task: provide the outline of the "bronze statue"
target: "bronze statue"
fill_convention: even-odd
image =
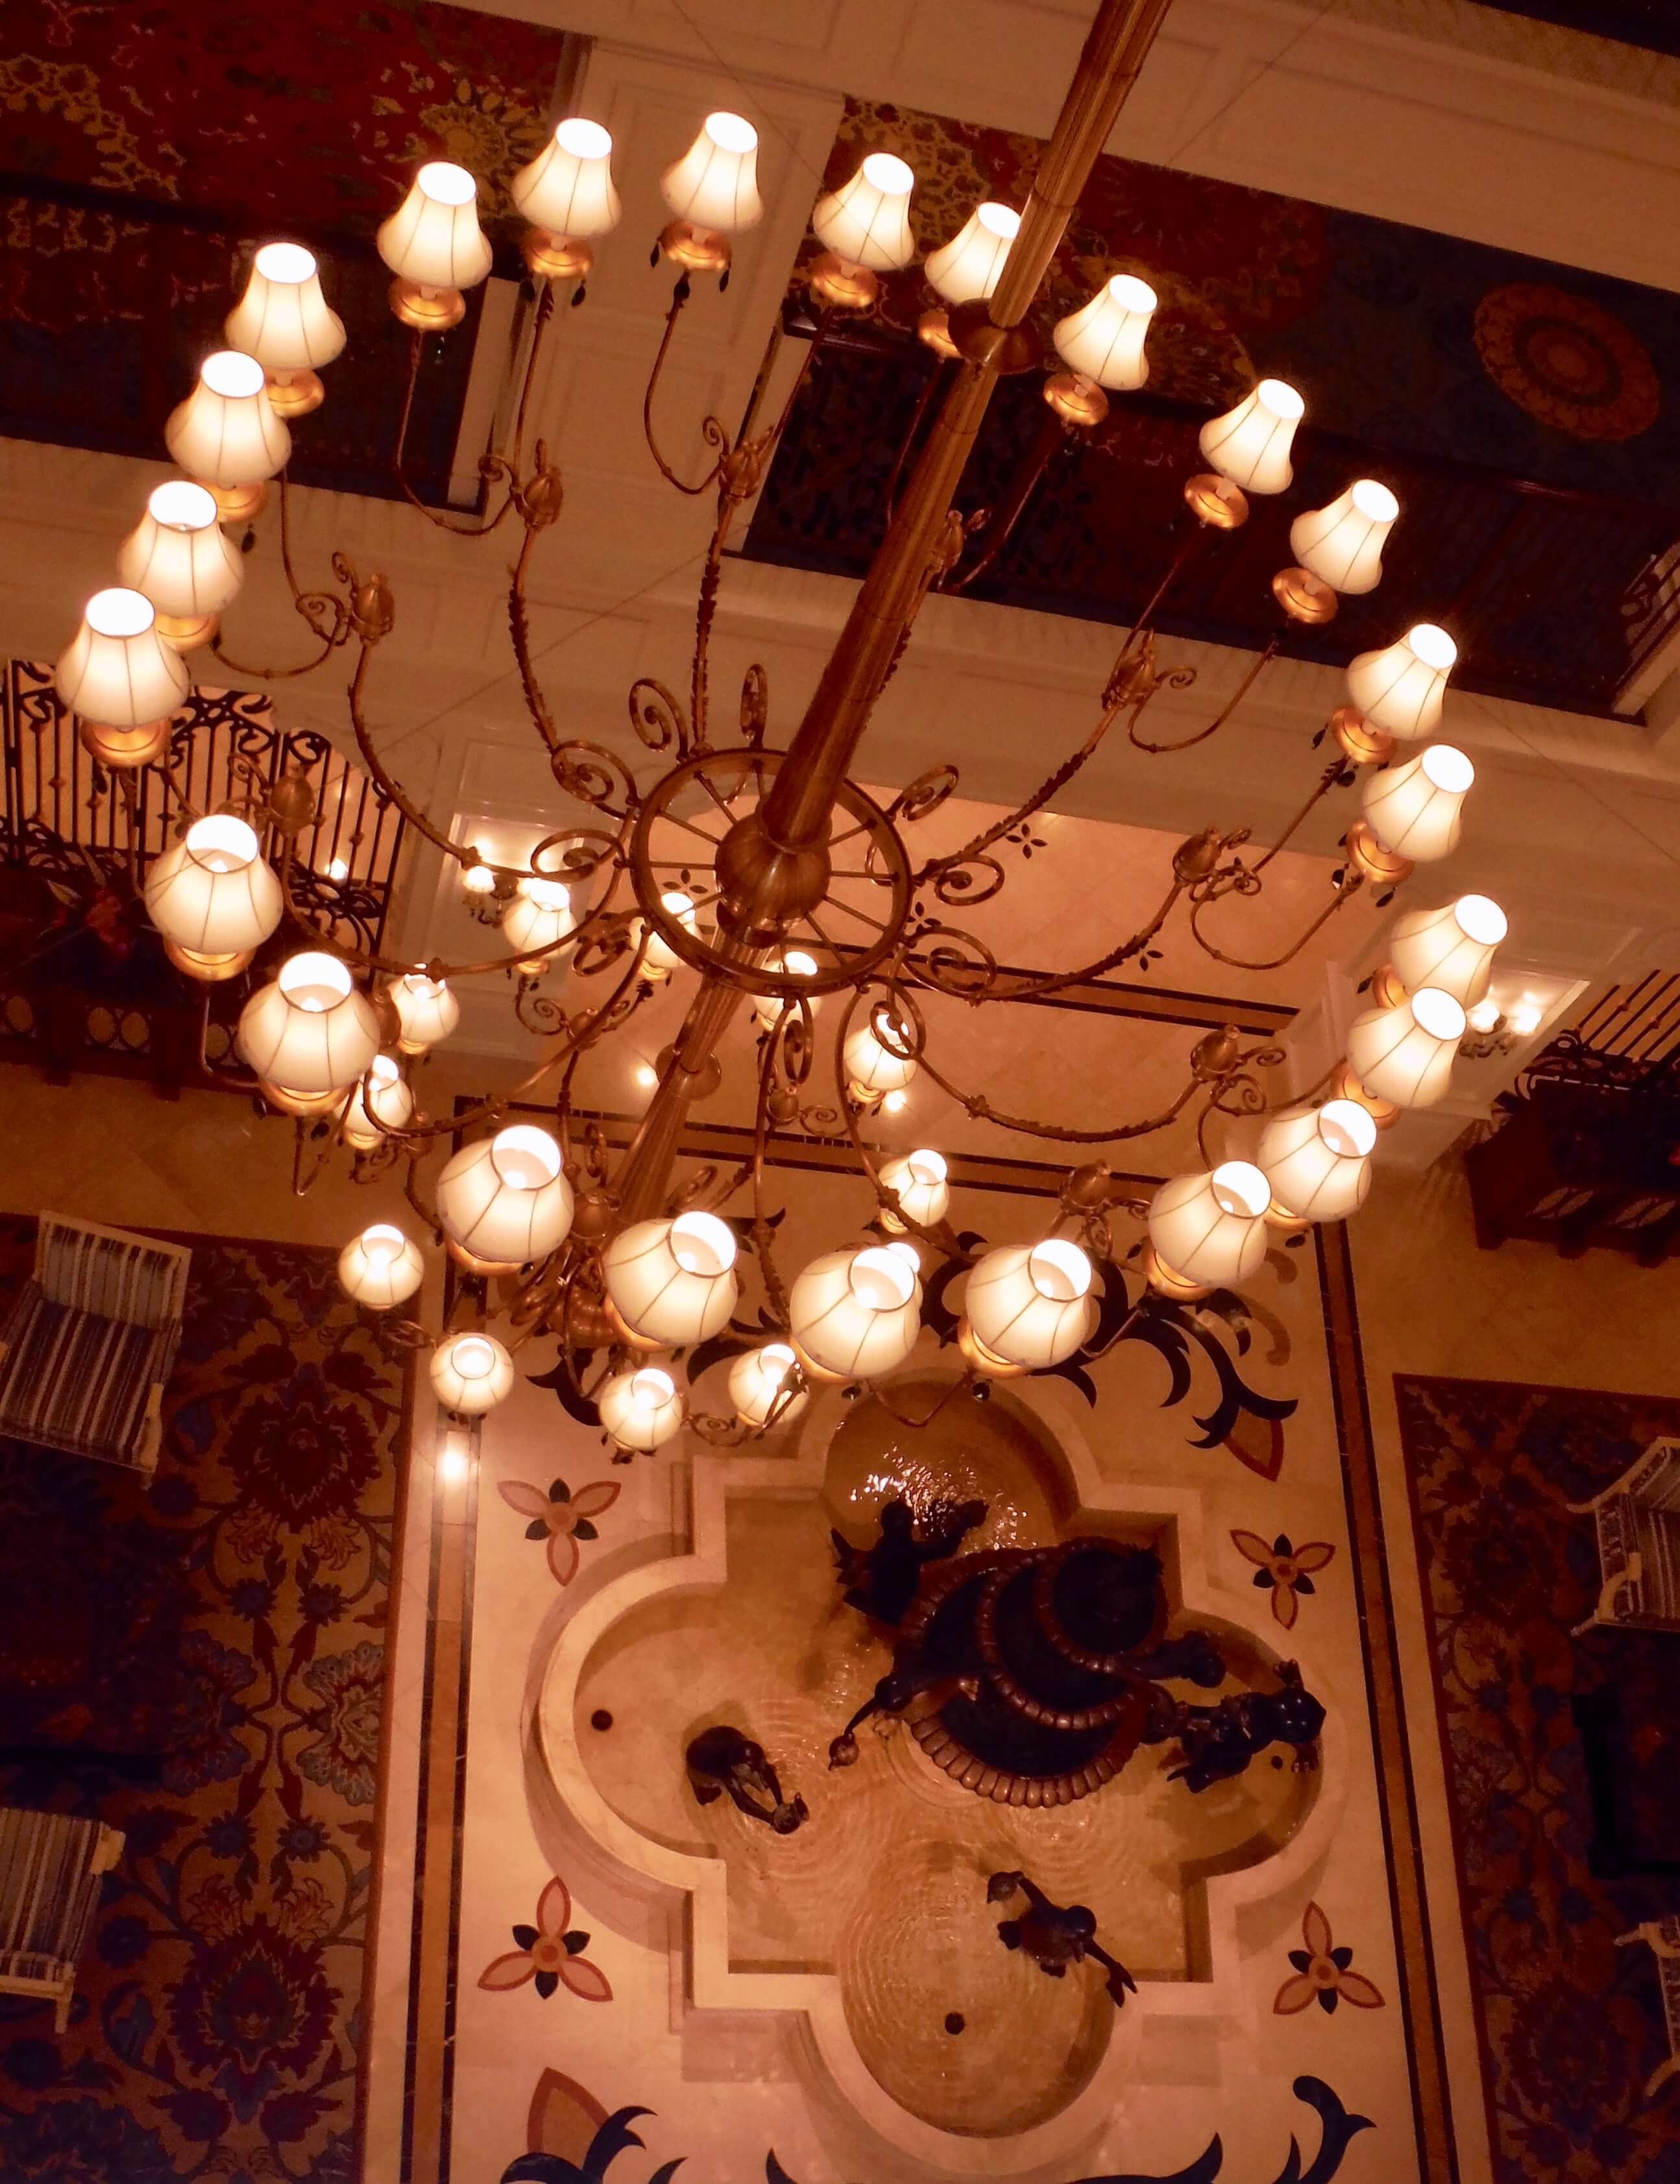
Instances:
[[[924,1640],[913,1644],[901,1643],[895,1647],[893,1668],[877,1682],[871,1697],[859,1708],[829,1746],[829,1769],[853,1765],[859,1756],[855,1731],[872,1716],[895,1717],[901,1713],[915,1697],[945,1685],[974,1697],[979,1688],[978,1678],[963,1663],[951,1660]]]
[[[684,1755],[689,1781],[698,1802],[704,1807],[726,1792],[740,1811],[783,1835],[793,1833],[810,1815],[802,1795],[784,1800],[775,1768],[761,1747],[733,1725],[720,1724],[700,1732],[689,1743]]]
[[[1153,1713],[1145,1741],[1153,1742],[1175,1736],[1180,1747],[1169,1779],[1185,1780],[1192,1792],[1200,1792],[1218,1781],[1234,1778],[1274,1741],[1296,1747],[1295,1771],[1309,1771],[1318,1764],[1317,1740],[1326,1718],[1324,1705],[1304,1687],[1297,1663],[1281,1663],[1277,1672],[1282,1688],[1276,1692],[1246,1691],[1231,1695],[1210,1708],[1186,1702],[1172,1707],[1170,1716]]]
[[[837,1570],[847,1604],[885,1624],[897,1624],[918,1594],[924,1565],[955,1555],[968,1532],[985,1522],[989,1505],[977,1499],[958,1504],[935,1502],[919,1518],[901,1496],[884,1504],[879,1513],[879,1537],[870,1548],[853,1546],[837,1529],[830,1530]]]
[[[1022,1950],[1048,1976],[1063,1978],[1068,1966],[1090,1958],[1107,1968],[1107,1989],[1116,2007],[1123,2007],[1126,1993],[1137,1992],[1132,1975],[1096,1942],[1094,1914],[1084,1904],[1063,1907],[1052,1903],[1023,1872],[1002,1871],[991,1875],[987,1884],[987,1901],[1002,1903],[1019,1891],[1027,1897],[1028,1909],[1023,1915],[1000,1921],[997,1930],[1007,1948]]]

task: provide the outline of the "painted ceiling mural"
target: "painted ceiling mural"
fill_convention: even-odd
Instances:
[[[386,272],[371,248],[374,226],[399,201],[416,163],[442,156],[466,164],[480,177],[494,234],[507,177],[539,148],[565,34],[452,7],[412,3],[344,8],[311,0],[277,8],[226,0],[212,9],[176,0],[134,8],[107,0],[0,0],[0,399],[9,434],[126,452],[160,454],[161,418],[186,390],[242,285],[252,245],[276,232],[306,242],[324,260],[326,285],[350,333],[327,403],[301,440],[293,474],[301,482],[382,493],[395,489],[366,451],[393,444],[408,339],[385,308]],[[471,337],[435,345],[425,365],[436,383],[418,410],[410,466],[422,491],[437,499],[446,478],[472,357]]]
[[[1242,643],[1275,626],[1268,579],[1288,558],[1283,536],[1294,514],[1329,499],[1359,468],[1387,479],[1403,500],[1381,588],[1288,648],[1335,660],[1390,636],[1396,613],[1448,618],[1460,633],[1468,685],[1588,709],[1608,705],[1643,633],[1641,574],[1680,534],[1680,302],[1673,296],[1422,231],[1114,157],[1102,158],[1058,253],[1035,318],[1043,333],[1116,270],[1145,277],[1162,299],[1148,341],[1151,380],[1142,395],[1116,398],[1103,426],[1064,448],[976,595],[1122,621],[1159,576],[1161,525],[1173,518],[1201,419],[1269,374],[1298,384],[1309,404],[1292,493],[1257,507],[1249,526],[1207,557],[1178,600],[1185,631]],[[876,309],[840,331],[848,353],[812,379],[759,504],[746,550],[763,557],[848,572],[860,571],[883,524],[889,476],[933,362],[913,332],[930,293],[915,267],[885,280]],[[1021,204],[1040,149],[1035,141],[888,104],[848,102],[826,178],[834,185],[868,148],[896,150],[918,171],[913,220],[924,249],[953,233],[982,196]],[[1001,390],[971,470],[966,505],[995,504],[1039,425],[1038,377],[1030,373]]]

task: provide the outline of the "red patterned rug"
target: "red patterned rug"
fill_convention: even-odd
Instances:
[[[1518,1384],[1399,1377],[1395,1383],[1418,1534],[1487,2098],[1497,2184],[1680,2184],[1680,2094],[1672,2085],[1647,2102],[1643,2084],[1668,2051],[1654,1964],[1644,1947],[1616,1948],[1616,1936],[1680,1903],[1680,1637],[1600,1630],[1577,1641],[1569,1630],[1588,1613],[1599,1584],[1592,1521],[1566,1510],[1613,1480],[1656,1435],[1680,1433],[1680,1402]],[[1610,1780],[1594,1785],[1581,1722],[1613,1698],[1620,1718]],[[1606,1791],[1620,1804],[1623,1858],[1605,1860],[1602,1809]]]
[[[0,1441],[0,1490],[12,1521],[0,1533],[0,1738],[12,1747],[0,1774],[0,1801],[97,1813],[127,1834],[85,1960],[69,2035],[55,2039],[47,2007],[0,1997],[0,2175],[10,2184],[172,2184],[202,2177],[345,2184],[359,2175],[357,2072],[383,1701],[384,1632],[403,1435],[403,1380],[338,1288],[330,1251],[194,1238],[185,1338],[165,1401],[165,1448],[151,1490],[117,1471]],[[71,1600],[104,1599],[96,1641],[78,1638],[73,1613],[53,1614],[42,1571],[63,1573]],[[33,1223],[0,1221],[0,1278],[8,1285],[28,1268]]]

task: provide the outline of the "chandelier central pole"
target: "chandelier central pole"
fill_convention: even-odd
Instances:
[[[959,376],[946,400],[763,807],[762,827],[779,848],[795,851],[822,842],[837,783],[846,774],[890,666],[934,574],[951,505],[1007,357],[1007,335],[1025,319],[1083,190],[1157,35],[1170,0],[1102,0],[1030,192],[1019,229],[984,318],[967,336]]]
[[[963,362],[847,618],[784,761],[757,810],[735,824],[719,854],[719,939],[728,933],[747,960],[762,960],[769,934],[780,921],[819,903],[829,876],[828,834],[835,801],[887,673],[934,576],[951,506],[999,376],[1009,363],[1009,335],[1024,321],[1075,207],[1164,18],[1170,0],[1102,0],[994,293],[968,334]],[[624,1218],[643,1218],[663,1197],[683,1121],[722,1034],[746,997],[730,984],[702,982],[617,1178],[617,1196]]]

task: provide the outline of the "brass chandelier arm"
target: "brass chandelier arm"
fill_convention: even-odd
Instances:
[[[1216,733],[1231,717],[1279,649],[1281,635],[1275,635],[1253,662],[1221,710],[1204,728],[1175,742],[1157,743],[1139,736],[1136,731],[1141,706],[1135,710],[1129,727],[1129,740],[1136,749],[1152,755],[1163,755],[1186,749],[1202,743]],[[1194,678],[1195,670],[1178,669],[1159,680],[1170,686],[1177,677],[1186,682]]]
[[[535,544],[537,530],[527,517],[523,541],[511,577],[508,599],[508,619],[511,644],[527,710],[550,754],[558,751],[561,740],[534,670],[530,651],[525,587],[528,562]]]
[[[1132,740],[1139,716],[1159,688],[1187,687],[1196,671],[1183,667],[1158,673],[1155,671],[1153,636],[1146,635],[1143,648],[1133,654],[1130,635],[1103,692],[1102,710],[1087,738],[1022,804],[954,852],[930,861],[914,875],[918,886],[931,881],[946,901],[955,899],[937,889],[940,877],[975,859],[1045,806],[1086,766],[1098,749],[1121,712],[1130,709]]]
[[[707,414],[701,421],[700,432],[707,446],[717,451],[713,462],[700,480],[691,484],[678,476],[661,452],[655,433],[652,414],[654,399],[679,315],[689,300],[692,286],[685,270],[676,282],[657,354],[644,393],[643,421],[645,441],[658,468],[667,482],[687,497],[698,497],[717,481],[732,449],[727,428],[715,414]]]
[[[1253,971],[1267,971],[1278,968],[1291,961],[1338,910],[1365,885],[1364,875],[1356,872],[1344,873],[1328,905],[1287,949],[1271,959],[1247,959],[1221,950],[1207,939],[1200,928],[1201,916],[1219,896],[1210,896],[1196,904],[1191,914],[1190,928],[1197,944],[1211,958],[1229,967]],[[1247,872],[1246,877],[1256,882],[1253,887],[1238,886],[1236,891],[1248,895],[1259,891],[1257,875]]]
[[[961,594],[980,580],[993,566],[1008,542],[1063,439],[1067,428],[1047,404],[1030,449],[1019,460],[1005,495],[984,526],[984,542],[979,555],[968,567],[957,566],[945,575],[939,585],[943,592]]]
[[[456,538],[474,538],[489,535],[499,527],[518,500],[519,466],[527,405],[544,337],[553,308],[551,283],[540,282],[532,339],[516,410],[514,433],[508,453],[492,449],[479,459],[478,470],[487,488],[503,480],[506,489],[494,515],[471,521],[455,521],[425,504],[414,492],[404,469],[404,458],[416,388],[418,370],[427,336],[416,329],[410,337],[409,365],[393,462],[393,472],[404,499],[436,528]]]
[[[353,619],[350,604],[335,592],[304,592],[298,580],[292,558],[289,530],[289,495],[287,473],[283,468],[278,477],[282,566],[294,607],[320,642],[321,650],[303,663],[288,666],[258,666],[239,660],[226,649],[220,628],[211,636],[209,645],[220,661],[237,673],[265,681],[294,678],[314,671],[348,638]],[[336,555],[333,570],[343,580],[347,571]]]

